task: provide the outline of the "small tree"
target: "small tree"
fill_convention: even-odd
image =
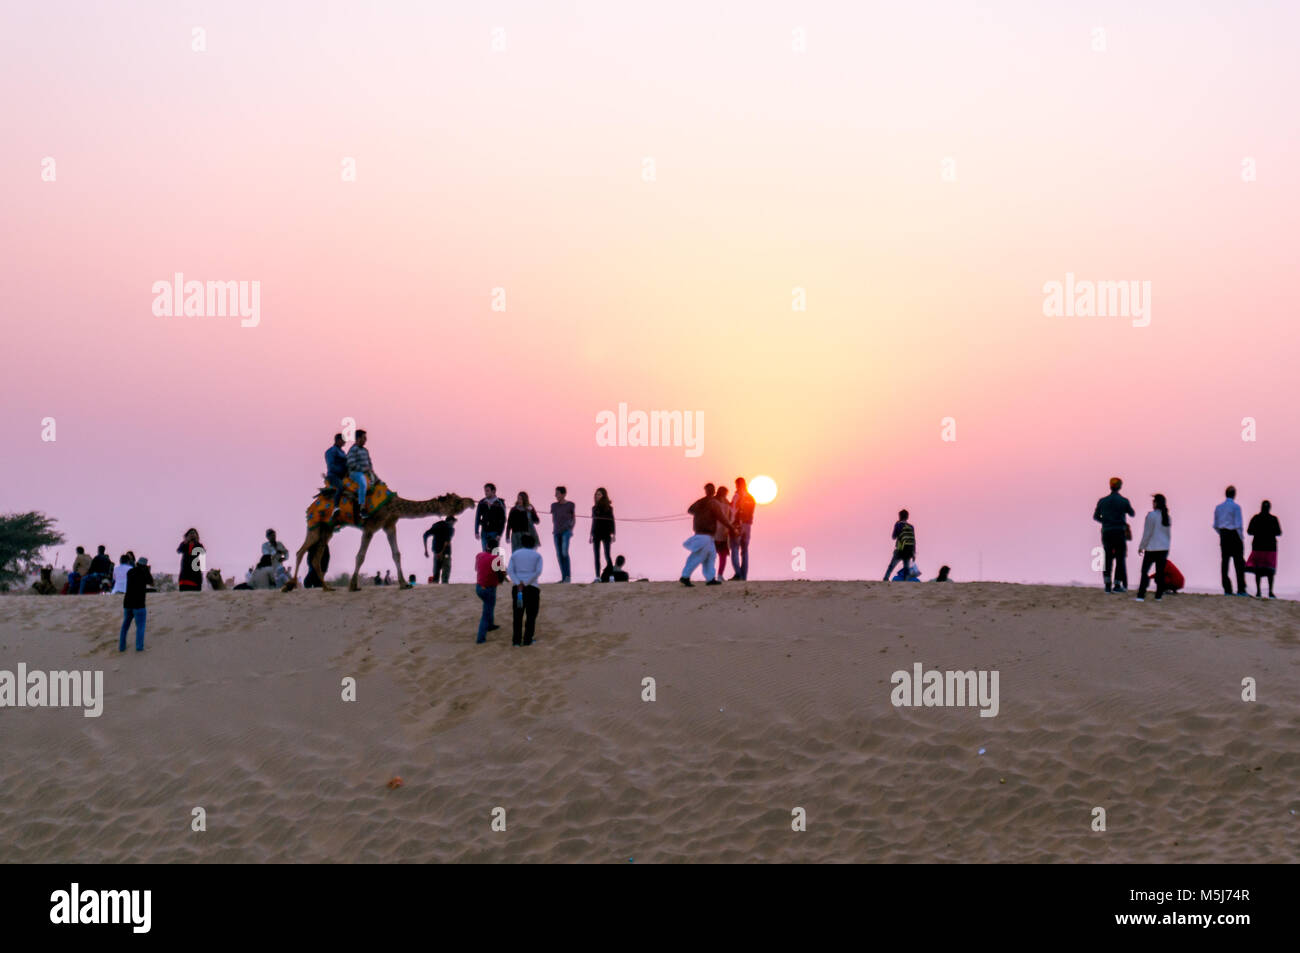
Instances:
[[[65,543],[65,537],[54,528],[55,521],[42,513],[33,511],[28,513],[0,515],[0,591],[7,591],[12,582],[23,580],[30,566],[36,563],[43,549]]]

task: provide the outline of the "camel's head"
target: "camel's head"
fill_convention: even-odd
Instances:
[[[460,496],[454,493],[446,493],[436,499],[443,516],[454,516],[473,508],[477,505],[477,501],[472,498]]]

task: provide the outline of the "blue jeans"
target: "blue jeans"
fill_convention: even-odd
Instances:
[[[571,579],[571,570],[569,554],[569,546],[572,535],[572,530],[567,530],[560,533],[553,533],[558,565],[562,574],[562,581],[567,582]]]
[[[475,590],[476,594],[483,602],[482,611],[477,634],[476,643],[482,643],[486,641],[486,634],[489,627],[495,624],[494,615],[497,591],[497,587],[485,587],[476,583]]]
[[[144,646],[146,618],[146,608],[133,609],[125,608],[119,639],[119,652],[126,652],[127,636],[133,618],[136,626],[135,651],[142,651]]]
[[[733,568],[733,578],[746,580],[749,566],[748,551],[752,528],[752,524],[744,523],[739,535],[729,537],[729,543]]]
[[[343,486],[343,477],[331,476],[327,478],[328,485],[334,490],[333,504],[337,509],[342,494]]]
[[[365,473],[358,471],[351,471],[350,476],[356,481],[358,488],[358,507],[361,511],[365,509],[368,488],[367,479]]]

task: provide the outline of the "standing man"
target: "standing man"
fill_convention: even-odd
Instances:
[[[535,548],[537,538],[530,532],[520,534],[520,548],[514,548],[507,569],[507,575],[513,583],[513,621],[512,644],[516,646],[529,646],[534,640],[535,625],[540,605],[540,590],[538,583],[544,561]]]
[[[1122,479],[1113,476],[1109,482],[1111,493],[1097,502],[1093,519],[1101,524],[1101,536],[1105,559],[1103,575],[1105,592],[1123,593],[1127,591],[1127,577],[1126,558],[1127,542],[1131,534],[1125,517],[1136,516],[1130,502],[1120,494]],[[1112,565],[1114,570],[1112,588]]]
[[[363,522],[368,516],[366,505],[369,487],[378,481],[374,473],[369,452],[365,447],[367,440],[367,433],[363,430],[357,430],[354,444],[347,454],[346,461],[349,474],[357,483],[358,491],[358,521]]]
[[[715,567],[716,547],[714,538],[719,520],[727,521],[731,515],[715,497],[715,484],[709,483],[704,486],[705,495],[690,506],[687,511],[693,518],[693,535],[682,544],[689,552],[680,580],[681,584],[688,587],[693,586],[691,576],[696,566],[702,566],[707,586],[720,585],[722,581],[716,578]]]
[[[735,493],[732,500],[732,506],[736,514],[737,534],[730,538],[729,544],[733,566],[733,580],[746,580],[749,566],[748,551],[756,505],[755,499],[747,490],[747,483],[745,477],[736,477],[735,482]]]
[[[884,577],[884,582],[888,582],[896,564],[902,562],[902,575],[903,581],[907,581],[910,574],[910,568],[915,555],[915,529],[909,521],[909,513],[907,509],[899,510],[898,517],[892,532],[892,538],[894,542],[894,552]]]
[[[1237,587],[1236,596],[1248,596],[1245,574],[1244,553],[1244,527],[1241,507],[1235,502],[1236,488],[1230,485],[1225,489],[1225,500],[1215,507],[1213,526],[1219,536],[1221,559],[1221,581],[1225,595],[1234,595],[1228,572],[1229,561],[1234,563]]]
[[[333,507],[337,512],[343,488],[343,481],[348,475],[347,455],[343,449],[346,441],[341,433],[335,433],[333,444],[325,453],[325,460],[327,468],[326,477],[328,485],[334,489],[334,496]]]
[[[506,528],[507,512],[504,500],[496,496],[496,485],[488,482],[484,487],[484,498],[479,501],[476,510],[474,533],[476,539],[481,539],[483,552],[489,551],[488,534],[494,535],[498,540]]]
[[[571,570],[569,556],[569,546],[576,521],[574,503],[566,500],[567,490],[565,486],[556,486],[555,491],[555,501],[549,506],[553,525],[553,536],[557,559],[562,576],[561,583],[571,582]]]
[[[125,652],[127,636],[133,620],[136,628],[135,649],[138,653],[144,650],[144,644],[146,620],[146,588],[154,584],[147,558],[140,557],[126,575],[126,587],[123,600],[124,614],[119,639],[119,652]]]
[[[434,546],[432,583],[448,584],[451,565],[451,540],[454,535],[456,516],[450,516],[436,522],[422,536],[425,557],[429,557],[428,540],[432,535]]]

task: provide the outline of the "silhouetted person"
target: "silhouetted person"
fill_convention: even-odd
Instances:
[[[1100,499],[1095,507],[1093,519],[1101,524],[1101,539],[1105,558],[1103,574],[1105,592],[1123,593],[1127,591],[1127,568],[1126,563],[1127,543],[1130,533],[1126,517],[1136,515],[1129,501],[1120,494],[1122,479],[1113,476],[1109,481],[1110,491],[1109,495]]]
[[[1166,564],[1171,541],[1170,518],[1165,497],[1158,493],[1153,495],[1152,509],[1145,517],[1144,528],[1138,549],[1143,556],[1140,572],[1140,578],[1136,601],[1144,601],[1148,583],[1148,570],[1154,566],[1155,572],[1155,600],[1160,602],[1166,589]]]
[[[512,592],[513,600],[513,627],[512,644],[516,646],[528,646],[534,642],[535,625],[540,606],[540,596],[539,579],[543,564],[542,556],[535,549],[536,537],[526,531],[519,536],[519,548],[513,550],[507,569],[507,575],[514,584]]]
[[[1236,596],[1248,596],[1245,574],[1244,553],[1244,538],[1245,534],[1241,507],[1235,502],[1236,488],[1230,485],[1225,490],[1225,500],[1215,507],[1213,527],[1219,536],[1221,559],[1221,582],[1225,595],[1234,595],[1228,571],[1230,561],[1235,569],[1237,587]]]
[[[888,582],[895,566],[901,562],[901,575],[903,582],[911,577],[910,567],[916,551],[915,530],[910,523],[908,510],[904,509],[899,511],[891,536],[894,541],[894,551],[884,577],[884,581]]]
[[[1262,597],[1262,578],[1268,578],[1269,598],[1275,598],[1273,586],[1277,563],[1277,540],[1282,534],[1279,520],[1271,512],[1271,502],[1266,500],[1261,503],[1260,512],[1252,517],[1246,532],[1252,537],[1252,550],[1248,565],[1256,575],[1257,590],[1256,597]]]

